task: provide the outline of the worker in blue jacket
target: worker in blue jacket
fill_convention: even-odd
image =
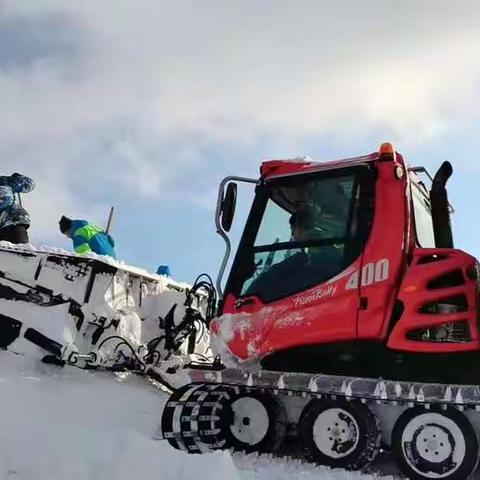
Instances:
[[[100,255],[104,255],[116,258],[116,254],[114,248],[114,241],[112,237],[101,228],[84,220],[72,220],[66,216],[62,216],[59,222],[60,231],[69,238],[73,240],[74,249],[76,253],[82,254],[92,252]]]
[[[9,176],[0,176],[0,240],[8,241],[12,243],[29,243],[28,235],[27,231],[30,225],[30,218],[28,212],[21,206],[20,193],[27,193],[33,190],[35,186],[34,180],[18,173],[14,173]]]

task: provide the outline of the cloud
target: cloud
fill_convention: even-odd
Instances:
[[[46,137],[68,136],[90,127],[107,125],[120,120],[155,135],[174,135],[184,131],[235,141],[247,139],[257,131],[280,129],[293,135],[306,131],[335,130],[344,122],[356,124],[386,122],[403,131],[408,124],[432,134],[429,119],[441,124],[447,113],[468,110],[480,72],[477,28],[470,16],[469,1],[463,9],[435,1],[435,16],[427,7],[404,1],[400,9],[394,2],[369,2],[375,9],[341,1],[335,9],[332,3],[302,2],[293,6],[290,2],[264,2],[257,8],[258,2],[244,2],[240,5],[218,2],[144,2],[141,8],[127,1],[108,1],[77,4],[58,1],[40,2],[32,9],[10,2],[10,14],[26,15],[9,20],[14,24],[49,25],[54,17],[56,25],[74,25],[77,32],[76,70],[70,64],[69,75],[65,75],[64,35],[53,35],[43,48],[51,47],[50,62],[43,63],[46,51],[31,60],[31,70],[2,74],[2,90],[10,104],[23,99],[16,117],[11,108],[6,111],[24,122],[16,135],[12,127],[4,133],[14,137],[24,133]],[[53,121],[41,122],[39,116],[50,113]],[[452,14],[458,19],[452,28]],[[20,27],[17,36],[24,38]]]
[[[125,201],[128,196],[159,200],[185,192],[200,204],[212,196],[206,182],[220,170],[232,169],[239,155],[211,162],[213,146],[228,152],[256,153],[263,138],[269,139],[262,153],[275,143],[275,150],[300,154],[305,137],[361,138],[376,132],[388,132],[394,140],[410,146],[434,141],[460,121],[478,120],[480,64],[478,7],[475,2],[408,1],[324,2],[250,1],[240,2],[146,1],[140,4],[124,0],[71,2],[48,0],[32,2],[0,1],[0,119],[0,153],[4,170],[22,170],[36,177],[39,187],[34,208],[46,227],[40,234],[46,236],[59,210],[65,209],[96,216],[112,201]],[[256,175],[258,158],[245,161]]]

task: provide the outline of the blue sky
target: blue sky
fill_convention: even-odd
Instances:
[[[81,2],[0,0],[0,150],[3,174],[19,171],[35,178],[38,188],[24,199],[33,216],[31,242],[68,248],[70,243],[56,231],[60,214],[105,223],[110,204],[117,209],[113,232],[121,259],[153,270],[160,263],[168,263],[177,279],[190,281],[203,270],[215,275],[224,251],[222,242],[215,233],[213,215],[218,182],[228,174],[256,176],[262,159],[308,155],[319,160],[354,156],[374,151],[382,141],[392,141],[411,164],[425,164],[433,171],[445,159],[451,160],[456,171],[449,190],[457,211],[454,220],[456,244],[480,257],[480,234],[476,222],[480,191],[477,185],[480,169],[480,4],[476,1],[407,0],[321,1],[244,0],[169,1],[85,0]],[[248,205],[243,203],[237,219],[240,225]]]

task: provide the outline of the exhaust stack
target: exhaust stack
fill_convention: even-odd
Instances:
[[[453,172],[453,168],[450,162],[444,161],[434,177],[430,194],[435,243],[437,248],[453,248],[453,239],[450,216],[448,197],[446,188],[446,184]]]

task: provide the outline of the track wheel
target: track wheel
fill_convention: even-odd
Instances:
[[[250,452],[254,451],[263,453],[275,451],[281,444],[285,438],[287,426],[286,415],[283,405],[272,395],[259,392],[249,392],[240,388],[232,388],[229,403],[225,406],[222,425],[223,435],[229,447],[235,450]]]
[[[460,412],[454,409],[449,409],[444,411],[437,409],[427,410],[419,406],[405,411],[397,421],[392,433],[392,450],[401,469],[410,479],[433,479],[464,480],[470,478],[478,463],[478,441],[475,431],[467,418]]]
[[[164,438],[176,449],[185,450],[189,451],[190,449],[188,444],[183,436],[184,429],[182,423],[182,413],[184,409],[185,402],[190,398],[201,385],[195,384],[188,384],[179,389],[172,394],[165,405],[162,415],[161,426],[161,431]]]
[[[380,448],[380,433],[376,418],[367,406],[353,402],[339,402],[315,399],[308,404],[303,411],[299,422],[298,431],[307,459],[315,463],[332,467],[354,470],[361,469],[374,460]]]

